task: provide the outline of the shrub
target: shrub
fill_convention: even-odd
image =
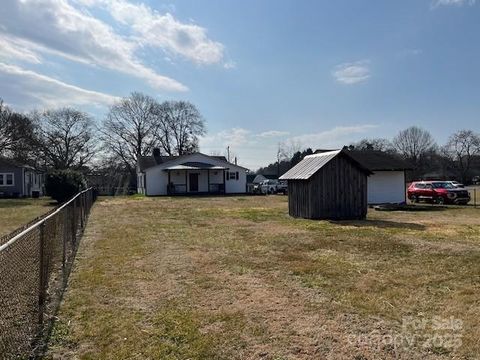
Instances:
[[[81,173],[75,171],[69,170],[56,170],[47,174],[46,185],[46,190],[47,194],[58,202],[61,203],[66,201],[72,197],[80,191],[86,188],[86,183],[85,179]]]

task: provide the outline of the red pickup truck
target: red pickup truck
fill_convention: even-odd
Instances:
[[[408,187],[407,194],[408,198],[413,202],[417,202],[422,200],[434,202],[438,204],[445,204],[445,203],[466,205],[470,200],[470,195],[468,191],[464,189],[454,187],[451,183],[444,181],[423,181],[419,182],[414,182]]]

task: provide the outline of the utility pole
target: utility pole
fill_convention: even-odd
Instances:
[[[227,159],[229,163],[230,161],[230,146],[227,146]]]

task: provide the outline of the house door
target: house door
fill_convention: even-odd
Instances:
[[[190,173],[189,176],[189,191],[192,192],[198,192],[198,174],[196,173]]]

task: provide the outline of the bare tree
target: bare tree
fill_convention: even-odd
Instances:
[[[96,147],[94,136],[93,119],[86,113],[70,108],[65,108],[57,110],[49,110],[42,112],[33,113],[33,117],[39,128],[39,136],[40,148],[47,166],[57,169],[79,169],[87,165],[95,153]]]
[[[116,155],[125,165],[131,174],[135,173],[136,166],[138,157],[152,153],[154,148],[162,144],[163,131],[164,125],[158,111],[159,104],[151,97],[141,93],[135,92],[128,97],[121,100],[112,106],[101,128],[101,136],[107,151]]]
[[[156,108],[156,113],[160,121],[160,134],[159,141],[164,152],[169,155],[184,155],[198,150],[198,141],[199,137],[205,134],[205,122],[195,105],[185,101],[168,101],[163,103]]]
[[[289,140],[283,142],[279,142],[278,144],[277,151],[277,161],[282,160],[289,160],[293,157],[295,153],[299,152],[301,150],[302,146],[300,142],[293,139],[289,139]]]
[[[0,155],[7,155],[14,157],[29,150],[32,146],[35,136],[35,128],[30,118],[22,114],[13,111],[2,103],[4,102],[0,98]]]
[[[387,139],[383,138],[366,138],[352,144],[348,147],[351,149],[363,151],[367,150],[380,151],[389,152],[393,150],[391,142]]]
[[[470,130],[461,130],[450,136],[448,141],[443,150],[444,154],[450,159],[454,167],[458,172],[463,182],[468,181],[468,176],[474,156],[480,155],[480,135]]]
[[[211,150],[210,152],[210,156],[223,156],[225,155],[221,152],[223,151],[217,150]]]
[[[429,132],[421,128],[413,126],[402,131],[393,139],[392,143],[394,147],[403,157],[406,160],[410,163],[414,170],[414,172],[417,172],[421,165],[423,158],[428,154],[435,151],[436,145],[433,138]]]

